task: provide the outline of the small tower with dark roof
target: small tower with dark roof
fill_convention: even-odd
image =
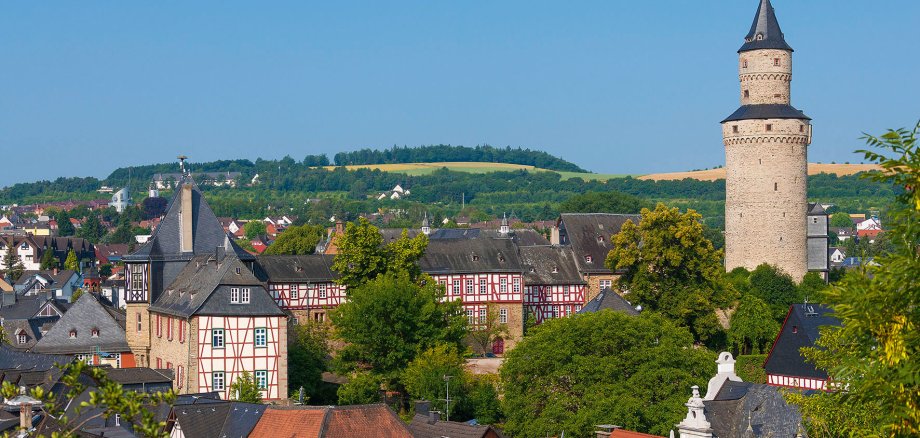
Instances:
[[[431,231],[430,223],[427,212],[426,212],[423,219],[421,229],[422,233],[426,235],[430,235]]]
[[[510,228],[508,219],[506,214],[503,213],[503,218],[501,222],[499,231],[501,235],[506,235],[510,233]]]
[[[764,262],[775,265],[799,281],[807,272],[807,147],[810,143],[812,131],[809,117],[791,105],[790,94],[793,49],[786,42],[770,0],[761,0],[751,27],[739,51],[740,107],[722,122],[723,138],[726,153],[725,262],[728,270],[738,267],[753,269]]]

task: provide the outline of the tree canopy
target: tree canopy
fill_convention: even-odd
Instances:
[[[590,436],[597,424],[617,424],[627,429],[665,436],[686,413],[684,406],[692,385],[704,386],[713,373],[714,353],[702,348],[692,348],[693,337],[686,328],[679,327],[661,315],[650,313],[633,316],[609,310],[565,318],[553,319],[538,326],[511,351],[507,353],[500,375],[504,392],[504,409],[507,417],[506,428],[510,435],[531,437],[558,436],[564,431],[566,436]]]
[[[260,220],[251,220],[253,221],[246,222],[243,227],[246,238],[250,240],[257,238],[266,234],[267,227],[265,223]]]
[[[605,213],[636,214],[640,213],[643,208],[652,208],[652,203],[644,199],[631,195],[614,191],[598,192],[593,191],[573,196],[569,198],[560,204],[559,209],[561,212],[572,213]]]
[[[64,268],[79,273],[80,271],[79,261],[73,249],[71,249],[68,253],[64,264]]]
[[[372,225],[364,218],[359,218],[358,223],[348,223],[343,234],[334,238],[338,251],[333,263],[333,269],[341,274],[337,282],[353,288],[386,273],[406,273],[413,282],[422,274],[416,262],[423,256],[428,243],[428,235],[420,234],[410,239],[404,229],[401,239],[385,244],[378,228]]]
[[[779,323],[774,319],[772,310],[764,301],[751,294],[744,294],[737,308],[730,318],[730,328],[728,332],[729,341],[735,351],[739,354],[760,354],[772,343],[780,329]]]
[[[444,292],[442,287],[432,282],[419,286],[406,272],[382,274],[362,285],[349,290],[348,300],[330,312],[330,317],[336,328],[335,335],[347,343],[336,356],[334,364],[339,371],[346,372],[361,369],[386,378],[392,383],[399,381],[399,374],[416,356],[420,351],[442,343],[462,347],[461,342],[466,332],[466,320],[460,311],[461,307],[459,301],[441,302]]]
[[[757,297],[770,306],[774,319],[782,321],[788,312],[790,305],[802,302],[804,298],[796,284],[791,277],[774,266],[767,264],[761,264],[750,273],[749,281],[750,285],[750,293]]]
[[[295,255],[304,255],[313,254],[318,243],[324,238],[326,233],[323,227],[316,225],[303,225],[299,226],[293,225],[288,227],[280,233],[273,243],[267,248],[264,254],[271,255],[278,255],[282,254]]]
[[[734,291],[724,279],[724,268],[722,264],[722,252],[715,249],[710,241],[705,238],[699,214],[692,210],[682,214],[677,208],[669,208],[660,202],[653,211],[643,209],[641,223],[626,222],[619,233],[612,239],[613,247],[606,261],[606,266],[612,270],[625,271],[618,283],[621,290],[628,293],[633,304],[642,305],[644,309],[659,312],[691,330],[697,340],[707,340],[721,330],[715,312],[715,308],[728,307],[734,299]]]
[[[232,400],[249,403],[262,403],[262,394],[257,382],[253,378],[252,374],[244,370],[240,376],[237,376],[230,386],[230,392]]]

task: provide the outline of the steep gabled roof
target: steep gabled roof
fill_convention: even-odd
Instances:
[[[440,438],[444,437],[457,438],[486,438],[491,430],[496,436],[501,437],[502,435],[492,427],[487,425],[472,425],[460,422],[438,420],[434,421],[428,416],[416,414],[408,426],[414,438]]]
[[[190,437],[215,438],[226,438],[247,437],[259,421],[268,405],[238,402],[216,401],[212,403],[177,405],[173,409],[173,413],[185,436]]]
[[[424,255],[419,261],[419,265],[423,272],[431,274],[468,273],[485,272],[511,272],[522,273],[523,269],[516,247],[511,239],[476,238],[478,239],[444,239],[430,240]]]
[[[212,254],[218,246],[244,260],[254,260],[252,256],[230,240],[219,220],[208,205],[198,187],[191,178],[187,177],[182,180],[167,208],[166,214],[148,241],[134,252],[123,257],[127,261],[167,260],[188,259],[191,255]],[[192,252],[183,251],[181,246],[182,224],[182,215],[191,215]],[[183,198],[190,195],[190,212],[183,212]]]
[[[832,311],[829,307],[816,304],[795,304],[790,307],[789,312],[765,362],[764,367],[767,373],[787,376],[826,379],[827,375],[825,371],[819,369],[805,359],[800,350],[804,347],[813,347],[820,336],[819,330],[820,326],[840,326],[840,321],[831,315]]]
[[[271,407],[265,411],[258,423],[249,436],[253,438],[288,438],[301,437],[334,438],[369,437],[382,438],[409,438],[413,437],[406,425],[386,405],[380,404],[366,405],[334,406],[319,407],[309,406],[287,408]]]
[[[745,39],[745,44],[740,48],[738,52],[762,49],[774,49],[794,51],[785,41],[773,8],[770,0],[761,0],[756,13],[750,30]]]
[[[602,273],[611,272],[605,266],[605,261],[609,252],[612,248],[611,240],[612,236],[618,233],[625,222],[630,221],[638,224],[641,219],[641,215],[627,214],[585,213],[563,213],[560,217],[560,226],[564,228],[568,241],[563,243],[572,246],[580,272],[595,273]],[[591,262],[586,261],[585,256],[590,256]]]
[[[212,255],[198,255],[193,258],[150,307],[151,311],[187,318],[195,314],[208,315],[284,316],[284,312],[280,309],[265,289],[263,285],[238,258],[228,254],[220,263]],[[237,286],[250,288],[250,304],[231,304],[229,288]]]
[[[40,353],[53,353],[68,354],[89,353],[97,351],[117,353],[130,351],[126,339],[125,331],[123,327],[110,312],[105,309],[92,293],[84,293],[34,347],[33,351]],[[93,338],[92,333],[94,329],[98,330],[98,336]],[[70,338],[71,331],[75,331],[76,337]]]
[[[714,437],[746,437],[745,432],[749,425],[755,437],[794,437],[799,431],[802,421],[801,413],[795,405],[787,403],[783,396],[781,389],[767,385],[744,382],[726,381],[714,399],[704,401],[706,418],[710,421]]]

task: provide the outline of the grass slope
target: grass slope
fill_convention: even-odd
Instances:
[[[726,178],[725,168],[723,168],[695,171],[663,173],[650,174],[639,177],[639,179],[660,181],[663,180],[681,180],[687,178],[695,179],[705,181],[712,181]],[[834,174],[841,176],[850,175],[861,172],[873,170],[880,170],[881,168],[874,164],[830,164],[808,163],[808,175],[815,175],[823,173]]]

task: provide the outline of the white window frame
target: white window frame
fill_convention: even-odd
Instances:
[[[508,319],[508,310],[503,308],[499,310],[499,323],[503,323],[501,324],[507,323]]]
[[[230,290],[230,303],[233,304],[239,304],[240,302],[240,289],[235,287],[231,287]]]
[[[462,293],[461,288],[461,280],[457,279],[453,279],[455,280],[452,280],[452,292],[455,294],[460,294]]]
[[[213,371],[212,374],[212,390],[219,391],[225,390],[225,373],[222,371]]]
[[[465,311],[469,325],[472,325],[474,322],[474,313],[472,309],[466,309]]]
[[[481,308],[480,308],[478,312],[478,316],[479,324],[485,324],[487,320],[487,309]]]
[[[254,373],[254,382],[259,390],[268,390],[268,375],[267,370],[256,370]]]
[[[223,328],[213,328],[211,331],[211,345],[212,349],[221,349],[225,347],[225,332]],[[218,339],[220,344],[218,345]]]
[[[241,288],[240,291],[240,300],[242,304],[248,304],[250,303],[251,293],[251,288]]]
[[[479,293],[482,295],[487,294],[488,288],[488,283],[487,279],[483,278],[479,278]]]
[[[466,295],[473,295],[475,292],[475,287],[474,280],[472,279],[466,279],[465,282]]]
[[[327,285],[324,283],[320,283],[318,286],[318,298],[322,299],[326,299],[327,297]]]
[[[500,288],[499,289],[500,293],[507,293],[508,291],[508,279],[503,277],[499,279],[499,284]]]
[[[294,300],[299,300],[299,286],[297,285],[291,285],[289,288],[289,299],[293,301]]]
[[[514,278],[512,282],[512,289],[514,293],[520,293],[521,291],[521,279],[519,278]]]
[[[254,329],[254,348],[262,348],[267,347],[267,328],[262,327]]]
[[[27,336],[25,333],[21,333],[17,335],[17,340],[20,345],[23,344],[25,344],[27,341]]]

